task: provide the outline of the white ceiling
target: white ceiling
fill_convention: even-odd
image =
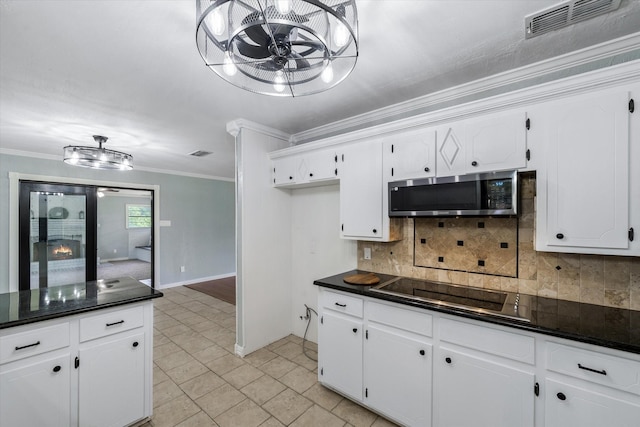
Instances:
[[[355,70],[343,83],[324,93],[300,98],[277,98],[249,93],[226,83],[205,66],[195,46],[195,0],[0,0],[0,149],[61,157],[63,146],[73,144],[92,145],[94,133],[110,137],[106,147],[133,153],[136,167],[228,178],[234,177],[234,142],[226,130],[226,123],[239,117],[293,134],[441,90],[635,33],[640,26],[640,0],[624,0],[616,11],[549,34],[524,40],[524,16],[555,4],[557,0],[358,0],[360,33],[360,55]],[[215,154],[201,159],[186,155],[195,150],[211,151]]]

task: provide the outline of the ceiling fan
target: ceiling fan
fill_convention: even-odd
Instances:
[[[200,52],[207,65],[226,80],[235,85],[254,92],[279,96],[296,96],[319,92],[334,86],[345,78],[354,68],[358,53],[357,34],[357,16],[354,0],[217,0],[204,7],[197,1],[198,19],[197,41]]]

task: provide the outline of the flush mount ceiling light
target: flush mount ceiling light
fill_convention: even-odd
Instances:
[[[92,136],[99,147],[81,146],[68,146],[64,147],[64,162],[71,165],[96,169],[109,170],[129,170],[133,169],[133,159],[132,155],[125,153],[104,148],[103,145],[109,138],[98,135]]]
[[[321,92],[333,87],[345,79],[355,67],[358,55],[357,13],[355,0],[196,0],[197,22],[196,42],[200,53],[207,66],[226,81],[245,90],[266,95],[293,97]]]

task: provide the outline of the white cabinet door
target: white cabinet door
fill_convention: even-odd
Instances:
[[[467,172],[485,172],[516,169],[526,167],[526,121],[527,117],[523,111],[516,112],[498,113],[467,121],[465,125],[465,135]]]
[[[71,414],[70,401],[71,389],[70,354],[66,354],[35,363],[28,360],[13,363],[15,367],[0,373],[0,426],[54,426],[67,427],[71,425]]]
[[[521,371],[504,363],[498,362],[489,357],[481,358],[444,347],[436,348],[434,363],[434,399],[433,405],[434,425],[443,427],[450,426],[478,426],[513,427],[534,426],[534,373]]]
[[[449,176],[485,172],[517,169],[526,167],[527,131],[527,114],[521,110],[514,112],[504,112],[489,114],[479,117],[451,123],[438,127],[436,131],[437,149],[437,176]]]
[[[111,337],[98,340],[81,348],[79,352],[80,365],[79,370],[79,426],[120,426],[127,425],[144,417],[145,375],[145,356],[144,333],[123,337],[116,335]]]
[[[421,129],[394,135],[385,138],[383,150],[384,176],[385,182],[398,180],[422,178],[426,178],[435,176],[436,170],[435,147],[436,149],[436,130],[432,129]]]
[[[362,321],[354,318],[329,311],[322,311],[318,332],[318,365],[319,381],[359,401],[362,401],[362,370],[363,340]]]
[[[304,172],[307,181],[317,181],[337,179],[338,175],[337,162],[338,161],[336,152],[332,150],[325,150],[309,153],[306,157],[305,168]]]
[[[283,186],[295,184],[297,180],[297,170],[299,166],[300,157],[293,156],[291,157],[286,157],[273,160],[272,166],[273,180],[273,186]]]
[[[431,425],[432,346],[398,331],[369,323],[367,328],[364,351],[364,371],[365,403],[370,406],[407,426],[419,426],[426,427]]]
[[[341,154],[340,194],[341,236],[346,238],[383,239],[383,199],[382,166],[382,144],[380,140],[374,140],[348,146],[344,150],[344,158]]]
[[[576,387],[557,381],[547,379],[545,382],[546,386],[545,397],[545,427],[562,427],[569,426],[592,427],[608,426],[615,427],[637,427],[640,422],[640,402],[633,403],[615,398],[589,390],[585,382],[585,388]]]
[[[546,112],[543,116],[548,125],[545,173],[539,174],[538,191],[538,215],[537,250],[566,251],[570,248],[594,248],[625,249],[629,247],[629,117],[627,92],[603,92],[574,98],[569,102],[563,101],[545,106]]]
[[[465,174],[467,170],[464,134],[464,122],[460,121],[438,127],[436,130],[437,167],[436,172],[436,176],[452,176]]]

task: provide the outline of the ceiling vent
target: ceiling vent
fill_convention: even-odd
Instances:
[[[210,155],[212,152],[205,151],[201,150],[197,150],[190,153],[189,154],[189,155],[197,157],[202,157]]]
[[[584,20],[616,10],[619,7],[621,0],[570,0],[559,4],[525,17],[525,35],[527,39],[552,31],[569,26],[580,21]]]

